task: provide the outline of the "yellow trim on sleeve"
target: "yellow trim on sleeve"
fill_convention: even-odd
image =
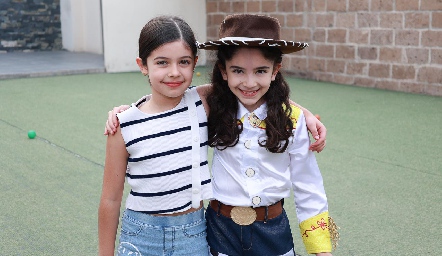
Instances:
[[[307,251],[310,254],[318,253],[323,252],[332,252],[332,246],[330,238],[329,225],[328,211],[312,217],[300,223],[300,230],[303,241]]]
[[[294,127],[296,127],[296,124],[299,119],[299,117],[301,113],[302,112],[300,108],[294,105],[290,105],[290,106],[292,110],[290,118],[293,120]]]

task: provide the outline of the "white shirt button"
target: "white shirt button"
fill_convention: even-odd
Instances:
[[[194,141],[197,142],[198,141],[198,137],[194,137]]]
[[[256,174],[255,173],[254,169],[250,168],[248,168],[245,173],[246,173],[246,174],[248,177],[252,177]]]
[[[252,203],[255,205],[259,205],[261,201],[261,198],[258,196],[256,196],[252,198]]]
[[[193,191],[193,194],[198,194],[200,192],[199,189],[193,189],[192,193]]]
[[[251,142],[252,144],[251,140],[247,140],[244,144],[247,149],[250,149],[251,147]]]
[[[194,168],[198,168],[199,166],[199,164],[195,163],[191,166]]]

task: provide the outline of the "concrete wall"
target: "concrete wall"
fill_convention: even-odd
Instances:
[[[107,72],[114,72],[137,71],[139,70],[136,64],[135,60],[138,55],[138,40],[139,34],[143,26],[152,18],[159,15],[177,15],[187,21],[194,31],[198,40],[202,41],[206,39],[206,5],[205,0],[168,0],[164,1],[150,0],[133,0],[129,1],[113,0],[102,0],[103,25],[104,55],[105,65]],[[198,65],[205,65],[205,54],[202,50],[199,54]]]
[[[223,1],[207,0],[208,39],[217,39],[219,24],[228,13],[261,13],[277,17],[282,27],[282,37],[288,40],[309,42],[310,46],[304,51],[284,56],[284,69],[303,78],[360,86],[407,92],[442,96],[442,1],[438,0],[293,0],[259,0],[255,1],[237,0],[227,0]]]
[[[86,52],[99,54],[103,54],[102,22],[101,19],[101,0],[60,0],[61,20],[62,37],[63,49],[73,52]]]

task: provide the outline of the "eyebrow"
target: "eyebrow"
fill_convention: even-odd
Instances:
[[[172,59],[168,57],[159,56],[155,58],[154,59],[154,60],[163,59]],[[179,59],[185,59],[187,58],[194,59],[190,56],[183,56],[178,58]]]
[[[270,69],[270,67],[266,66],[262,66],[260,67],[254,68],[255,70],[260,69]],[[244,69],[244,68],[237,66],[230,66],[229,69],[233,69],[231,68],[236,69]]]

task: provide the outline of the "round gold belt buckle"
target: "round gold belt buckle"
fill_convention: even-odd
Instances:
[[[257,216],[256,212],[253,208],[249,207],[244,207],[236,206],[238,207],[233,207],[230,214],[232,219],[235,223],[239,225],[246,226],[251,224],[256,220]]]

